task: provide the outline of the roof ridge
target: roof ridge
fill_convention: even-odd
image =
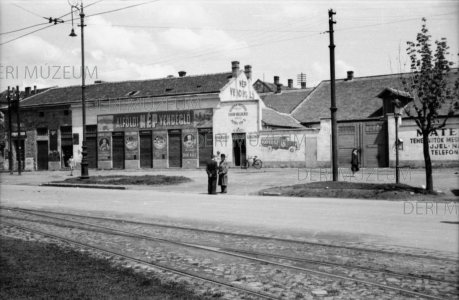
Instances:
[[[310,93],[306,96],[306,98],[297,105],[290,113],[292,116],[293,118],[293,115],[298,108],[304,103],[306,102],[309,97],[311,97],[311,96],[318,88],[324,81],[321,81],[317,86],[312,89]]]

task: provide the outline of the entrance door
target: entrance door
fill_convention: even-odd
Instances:
[[[37,141],[37,170],[48,170],[48,141]]]
[[[152,168],[153,166],[152,144],[152,135],[151,131],[149,131],[145,133],[140,132],[140,167],[143,168]]]
[[[182,167],[182,148],[181,135],[181,131],[179,130],[173,130],[169,131],[169,167]]]
[[[68,165],[68,161],[73,154],[73,146],[62,146],[62,151],[64,163],[64,167],[69,167]]]
[[[86,137],[87,153],[88,168],[97,168],[97,138],[95,137]]]
[[[116,169],[124,169],[124,160],[125,162],[124,155],[124,135],[114,135],[112,138],[112,142],[113,162],[113,168]]]
[[[244,133],[237,134],[233,133],[232,135],[233,147],[233,151],[234,165],[237,166],[241,166],[246,159],[246,134]]]

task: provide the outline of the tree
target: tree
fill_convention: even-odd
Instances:
[[[406,50],[411,62],[411,71],[407,74],[402,74],[400,78],[404,91],[410,94],[413,100],[408,106],[405,111],[410,118],[414,119],[422,134],[423,140],[423,152],[425,164],[426,176],[426,190],[432,192],[433,190],[432,165],[429,149],[429,137],[432,133],[436,133],[439,129],[444,128],[449,117],[453,116],[459,109],[459,78],[459,74],[456,70],[456,81],[452,86],[451,67],[454,63],[449,61],[446,57],[449,53],[446,38],[435,41],[436,51],[432,53],[430,36],[426,25],[426,19],[423,18],[422,30],[417,35],[417,42],[407,42],[408,47]],[[449,106],[446,114],[439,115],[441,108],[443,112],[446,106]]]

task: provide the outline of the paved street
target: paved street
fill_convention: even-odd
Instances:
[[[423,203],[418,204],[416,212],[416,202],[330,199],[270,197],[251,195],[223,195],[211,196],[204,193],[205,187],[202,182],[196,182],[187,186],[171,187],[163,187],[158,190],[144,189],[119,191],[114,190],[81,189],[71,188],[37,187],[38,182],[47,180],[51,177],[57,180],[68,175],[63,172],[42,172],[40,173],[24,173],[23,178],[2,174],[1,204],[7,206],[16,206],[24,208],[41,208],[67,211],[113,213],[129,218],[161,221],[203,227],[209,227],[241,232],[258,233],[331,243],[342,243],[368,247],[390,248],[406,251],[439,253],[443,251],[458,254],[458,206],[451,203],[446,208],[443,202],[430,207]],[[266,184],[288,182],[295,183],[298,170],[288,169],[285,176],[277,176]],[[203,177],[202,171],[181,171],[182,175],[195,179]],[[253,179],[255,183],[248,182],[251,188],[242,187],[251,193],[265,186],[256,184],[259,179]],[[236,175],[234,171],[233,182],[245,177]],[[231,191],[242,192],[233,185]],[[265,175],[277,170],[266,169]],[[172,175],[171,171],[164,172]],[[130,172],[133,176],[138,173]],[[408,247],[420,248],[415,250]]]

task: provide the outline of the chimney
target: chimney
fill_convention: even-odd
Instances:
[[[233,61],[232,64],[232,77],[236,78],[239,71],[239,62],[237,61]]]
[[[31,87],[25,87],[25,91],[24,98],[26,98],[30,96],[31,92]]]
[[[288,79],[288,87],[291,89],[293,89],[293,79]]]
[[[306,82],[301,82],[301,89],[306,89]]]
[[[277,90],[276,88],[276,93],[279,94],[282,92],[282,84],[278,83],[276,84]]]
[[[251,80],[252,74],[252,67],[251,65],[247,65],[246,64],[245,69],[244,71],[246,76],[248,80]]]
[[[178,72],[179,76],[179,77],[183,77],[187,74],[186,73],[185,71],[180,71]]]
[[[35,84],[33,93],[34,95],[37,94],[37,87]]]
[[[354,75],[354,71],[347,71],[347,80],[353,80]]]
[[[277,86],[279,83],[279,76],[274,76],[274,84]]]

